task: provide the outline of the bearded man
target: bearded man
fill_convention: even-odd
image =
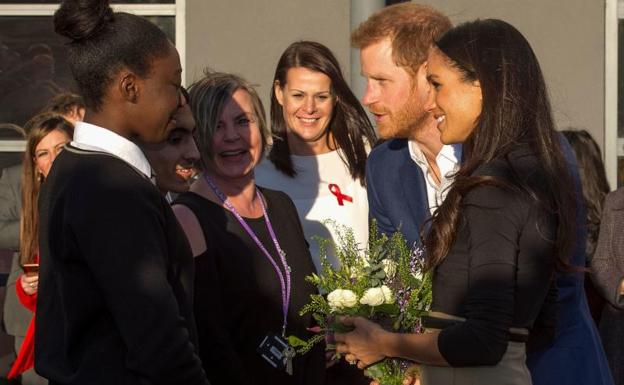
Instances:
[[[420,244],[420,231],[424,223],[442,202],[451,183],[453,173],[458,169],[461,147],[442,145],[436,121],[424,108],[431,88],[426,79],[427,58],[434,41],[451,27],[451,20],[431,7],[408,2],[387,7],[374,14],[364,22],[351,34],[352,47],[360,49],[361,72],[368,82],[362,102],[374,116],[379,136],[384,139],[389,139],[372,150],[367,162],[366,178],[369,204],[369,217],[376,220],[380,231],[389,235],[400,229],[410,245]]]

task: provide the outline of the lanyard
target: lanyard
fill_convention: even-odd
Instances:
[[[269,218],[267,214],[263,198],[258,188],[256,188],[256,195],[260,202],[262,208],[263,214],[267,228],[274,244],[285,272],[285,279],[284,275],[274,259],[254,232],[235,208],[227,199],[227,197],[222,193],[211,179],[204,172],[204,178],[215,194],[222,202],[225,207],[234,215],[240,224],[272,264],[279,278],[281,287],[282,297],[283,322],[282,329],[282,336],[284,336],[286,331],[287,319],[291,290],[291,278],[290,274],[291,270],[287,263],[285,253],[280,246]]]

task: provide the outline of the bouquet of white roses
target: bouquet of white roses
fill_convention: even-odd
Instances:
[[[371,227],[368,248],[363,250],[356,242],[351,229],[344,227],[339,228],[335,223],[329,222],[335,228],[338,235],[337,245],[326,239],[319,239],[322,270],[319,274],[314,274],[306,279],[318,287],[321,294],[311,296],[311,301],[301,309],[301,314],[311,313],[323,331],[329,333],[350,331],[335,319],[340,315],[361,316],[378,323],[387,329],[396,332],[422,332],[420,318],[428,311],[431,300],[431,277],[423,273],[424,263],[424,254],[422,248],[409,248],[401,234],[397,232],[390,237],[379,233],[374,222]],[[384,385],[401,385],[410,361],[388,358],[367,368],[364,374]],[[307,352],[312,346],[326,338],[322,332],[307,341],[303,341],[295,337],[289,337],[289,343],[301,354]],[[329,263],[326,252],[331,246],[341,266],[336,269]]]

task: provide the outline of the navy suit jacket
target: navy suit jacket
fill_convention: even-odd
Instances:
[[[369,206],[369,218],[377,221],[379,232],[389,235],[400,229],[411,247],[414,243],[420,244],[420,229],[430,216],[429,212],[425,178],[421,169],[411,158],[408,147],[408,139],[394,139],[381,143],[372,150],[367,161],[366,172],[367,191]]]
[[[557,307],[558,312],[555,338],[551,345],[541,351],[534,352],[527,354],[527,365],[532,375],[533,385],[574,385],[578,384],[595,385],[614,385],[598,332],[588,308],[584,287],[584,276],[583,272],[573,273],[560,272],[557,276]],[[572,182],[576,197],[576,237],[570,260],[571,265],[585,268],[586,254],[586,214],[577,162],[571,147],[563,135],[559,135],[561,148],[570,171]]]

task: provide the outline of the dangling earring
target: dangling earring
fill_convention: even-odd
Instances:
[[[37,179],[39,183],[43,183],[43,182],[45,178],[43,174],[40,170],[36,169]]]

